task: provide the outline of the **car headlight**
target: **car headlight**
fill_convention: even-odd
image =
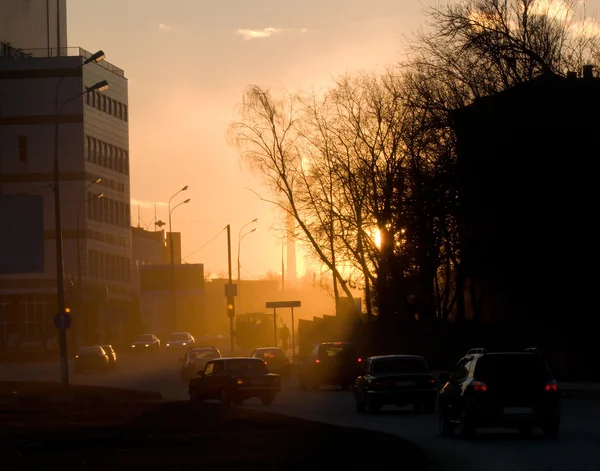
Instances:
[[[181,344],[184,346],[187,344],[185,342]]]
[[[168,347],[171,345],[168,343],[165,345]]]
[[[133,344],[132,343],[131,347],[134,348],[137,346]]]
[[[146,344],[145,347],[149,347],[149,344]]]

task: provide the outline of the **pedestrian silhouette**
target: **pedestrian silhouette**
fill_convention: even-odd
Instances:
[[[288,346],[288,341],[290,337],[290,333],[288,328],[287,327],[285,323],[282,328],[280,330],[279,336],[281,340],[282,344],[282,349],[287,352]]]

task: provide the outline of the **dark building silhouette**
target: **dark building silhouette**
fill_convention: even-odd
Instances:
[[[456,111],[453,116],[453,125],[457,134],[461,200],[461,256],[470,284],[475,317],[492,322],[504,321],[556,326],[573,325],[580,331],[585,330],[584,323],[595,320],[594,286],[596,259],[595,207],[592,202],[596,199],[594,165],[599,152],[597,133],[600,128],[600,80],[592,77],[592,70],[588,66],[580,79],[573,73],[567,78],[548,75],[489,97],[476,100],[472,105]]]

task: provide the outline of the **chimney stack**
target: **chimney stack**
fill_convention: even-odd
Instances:
[[[593,65],[587,65],[583,66],[583,78],[587,80],[593,79]]]

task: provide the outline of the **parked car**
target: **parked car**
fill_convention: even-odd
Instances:
[[[360,375],[362,368],[362,358],[358,356],[352,343],[348,342],[324,342],[319,344],[314,345],[308,358],[299,368],[299,385],[300,389],[304,389],[311,388],[316,389],[323,385],[340,385],[342,389],[347,389],[353,386],[356,378]]]
[[[560,405],[558,387],[550,369],[540,354],[529,351],[516,353],[508,352],[475,354],[466,356],[460,360],[451,376],[441,374],[440,379],[447,380],[439,395],[439,428],[441,435],[450,436],[457,430],[464,436],[473,435],[478,428],[492,427],[515,428],[527,435],[535,427],[540,427],[548,437],[557,437],[560,427]]]
[[[363,374],[356,379],[354,390],[357,412],[376,412],[386,405],[395,405],[400,407],[410,404],[418,411],[423,410],[430,413],[434,412],[438,390],[433,376],[426,361],[423,357],[414,355],[388,355],[371,357],[366,360]]]
[[[109,357],[101,346],[92,346],[88,347],[80,347],[75,357],[75,372],[81,372],[91,370],[100,370],[105,371],[110,369],[110,362]]]
[[[103,349],[107,355],[109,359],[109,366],[112,368],[116,368],[117,364],[117,355],[115,351],[112,346],[112,345],[107,344],[105,345],[100,345]]]
[[[148,351],[157,352],[160,350],[160,340],[153,334],[141,334],[137,335],[131,344],[131,350],[137,352],[150,352]]]
[[[267,367],[262,360],[256,358],[240,357],[222,358],[209,361],[203,371],[198,371],[198,376],[190,380],[188,384],[189,397],[192,402],[201,401],[205,399],[220,399],[222,406],[229,406],[232,402],[237,405],[241,405],[244,400],[251,398],[259,398],[265,406],[271,404],[281,389],[281,381],[279,375],[268,372]]]
[[[175,332],[170,335],[165,344],[166,351],[178,351],[185,350],[191,348],[195,346],[195,340],[193,336],[188,332]]]
[[[220,351],[214,347],[199,347],[188,350],[184,356],[180,361],[182,362],[180,375],[182,383],[188,383],[190,379],[196,377],[199,370],[204,370],[205,366],[208,361],[222,357]]]
[[[279,348],[271,347],[256,348],[250,356],[256,358],[263,360],[267,366],[269,372],[272,373],[278,374],[285,378],[289,378],[290,372],[290,363],[283,350]]]

